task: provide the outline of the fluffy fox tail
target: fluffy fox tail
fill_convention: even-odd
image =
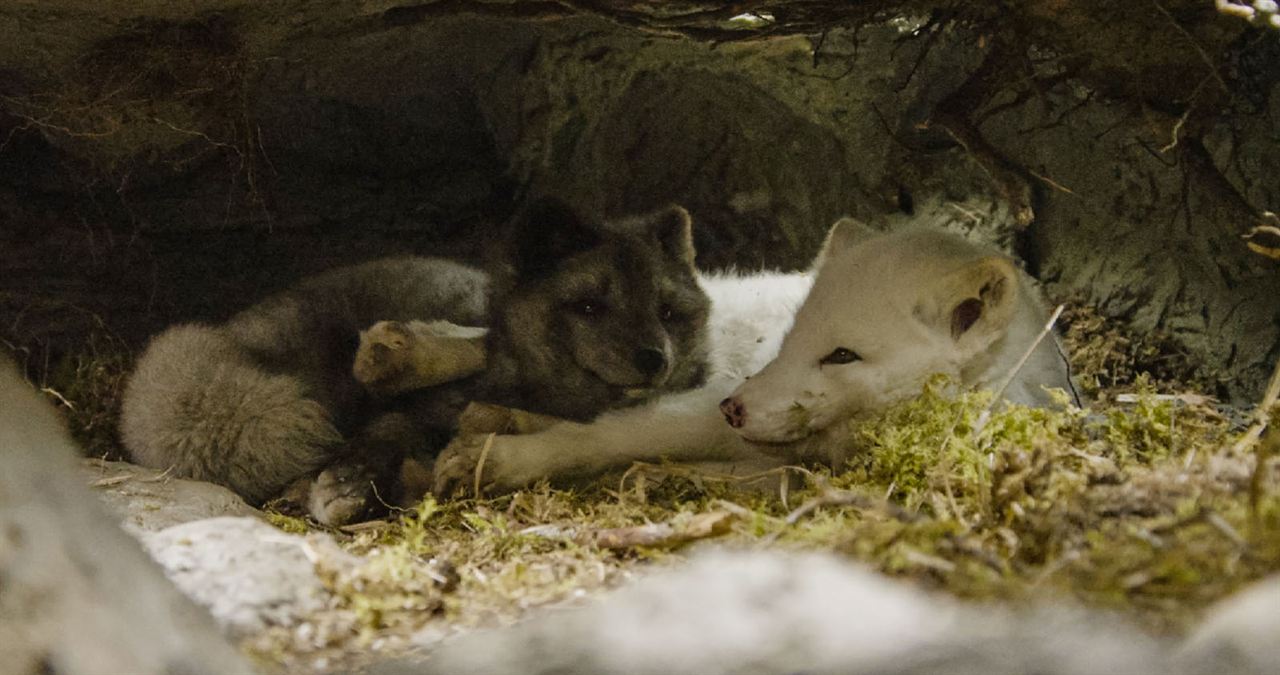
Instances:
[[[216,482],[232,489],[256,504],[277,495],[287,484],[308,472],[320,469],[342,438],[321,405],[305,397],[301,383],[289,376],[269,374],[257,368],[225,333],[207,326],[181,324],[152,339],[126,385],[122,404],[121,437],[135,462],[154,468],[170,468],[180,477]]]

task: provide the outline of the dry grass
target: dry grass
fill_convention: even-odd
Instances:
[[[1160,392],[1189,391],[1211,394],[1218,386],[1222,375],[1204,370],[1173,336],[1163,331],[1135,334],[1120,323],[1106,317],[1078,297],[1069,300],[1060,322],[1064,346],[1071,356],[1074,373],[1085,394],[1094,399],[1127,390],[1141,376],[1145,376]]]
[[[447,565],[458,576],[441,590],[441,603],[432,611],[362,624],[348,638],[392,652],[405,645],[410,634],[437,634],[515,620],[532,608],[580,603],[657,566],[680,563],[689,540],[711,539],[734,546],[833,550],[889,574],[962,597],[1018,603],[1056,598],[1116,610],[1159,632],[1185,631],[1205,606],[1252,580],[1280,570],[1280,506],[1274,463],[1266,473],[1268,489],[1254,511],[1247,494],[1254,458],[1231,449],[1240,431],[1211,399],[1182,389],[1167,369],[1153,379],[1143,362],[1169,363],[1101,319],[1092,334],[1076,331],[1084,375],[1106,383],[1101,403],[1088,410],[999,407],[979,430],[975,423],[991,400],[985,391],[946,396],[944,382],[932,382],[917,399],[896,406],[874,419],[849,424],[838,436],[847,464],[805,474],[805,486],[785,496],[740,490],[733,482],[682,467],[638,467],[621,484],[614,475],[576,492],[543,486],[496,499],[438,504],[431,500],[381,527],[345,538],[345,549],[362,556],[374,551],[409,565]],[[597,533],[637,532],[675,532],[671,538],[639,539],[650,546],[605,546]],[[313,647],[334,663],[344,663],[352,642],[341,640]],[[719,525],[699,529],[699,519]]]
[[[1263,474],[1261,497],[1253,508],[1248,497],[1254,457],[1231,449],[1241,432],[1232,413],[1199,392],[1194,365],[1168,344],[1137,339],[1089,311],[1076,309],[1068,331],[1080,379],[1093,383],[1095,403],[1089,410],[998,407],[980,430],[975,423],[990,402],[989,392],[946,395],[941,382],[874,419],[848,424],[837,437],[845,465],[802,473],[804,485],[784,496],[741,489],[735,482],[682,467],[644,466],[573,491],[541,486],[501,498],[440,503],[430,500],[387,521],[335,534],[343,550],[364,560],[355,572],[321,573],[335,594],[335,605],[300,627],[270,630],[243,645],[268,668],[293,671],[344,668],[403,650],[416,638],[517,620],[534,608],[582,603],[658,566],[677,564],[704,539],[737,546],[833,550],[882,571],[960,596],[1014,602],[1061,598],[1120,611],[1156,630],[1177,633],[1190,625],[1202,608],[1255,578],[1280,570],[1280,507],[1275,460]],[[101,351],[70,358],[49,379],[73,407],[71,419],[77,435],[95,450],[113,445],[114,411],[126,362]],[[316,529],[305,521],[275,515],[276,525],[297,533]]]
[[[20,350],[14,350],[14,356],[36,388],[62,413],[74,438],[88,456],[114,460],[126,458],[118,439],[118,425],[123,391],[132,362],[132,356],[120,340],[105,329],[92,332],[81,342],[52,358],[47,347],[34,350],[40,358]]]
[[[686,468],[647,468],[644,481],[619,494],[612,479],[578,492],[540,487],[497,499],[439,504],[431,500],[387,525],[346,538],[344,548],[360,556],[376,555],[392,578],[428,578],[427,569],[448,569],[448,579],[431,587],[441,600],[426,612],[403,604],[403,587],[383,584],[384,594],[335,589],[348,605],[382,607],[365,613],[340,640],[329,631],[327,644],[289,642],[303,653],[323,653],[336,664],[356,645],[396,652],[413,633],[449,631],[512,621],[534,608],[579,603],[658,565],[679,563],[687,537],[644,541],[657,546],[605,547],[583,533],[672,522],[675,531],[705,515],[727,525],[700,531],[732,546],[834,550],[887,573],[966,598],[1020,602],[1058,597],[1124,612],[1155,630],[1176,633],[1188,627],[1203,607],[1247,582],[1280,569],[1280,498],[1272,492],[1263,500],[1254,526],[1248,503],[1249,458],[1231,455],[1232,434],[1214,409],[1142,394],[1138,404],[1102,415],[1076,410],[1057,412],[1014,407],[997,411],[979,436],[970,433],[988,398],[982,392],[947,398],[935,387],[879,418],[851,426],[846,437],[854,459],[839,471],[815,473],[785,506],[776,495],[740,492],[721,480],[701,480]]]

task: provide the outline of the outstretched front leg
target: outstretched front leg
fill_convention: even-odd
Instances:
[[[483,369],[487,360],[483,342],[487,329],[461,326],[444,321],[422,322],[382,321],[362,332],[352,371],[356,380],[372,393],[383,396],[389,396],[434,386],[466,377]]]
[[[641,461],[669,460],[680,462],[760,460],[760,450],[738,437],[724,421],[717,404],[732,388],[732,383],[672,395],[638,407],[608,413],[587,424],[563,422],[529,435],[471,435],[459,437],[437,458],[434,471],[435,493],[443,498],[473,487],[477,466],[481,468],[481,487],[499,492],[515,490],[545,478],[550,480],[588,478]]]

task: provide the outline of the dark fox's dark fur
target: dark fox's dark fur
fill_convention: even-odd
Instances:
[[[707,355],[706,325],[710,306],[696,279],[688,213],[676,206],[650,215],[598,224],[583,222],[553,202],[531,212],[527,225],[515,233],[512,255],[494,278],[493,307],[487,343],[488,361],[480,397],[512,407],[584,421],[607,409],[665,392],[691,388],[702,383]]]
[[[243,311],[222,325],[181,325],[154,337],[125,388],[121,435],[136,462],[159,468],[172,467],[176,475],[222,483],[255,503],[271,498],[292,482],[349,457],[379,466],[381,480],[399,468],[399,459],[433,429],[449,428],[466,399],[475,398],[579,420],[663,392],[698,385],[706,356],[705,327],[708,304],[694,277],[688,215],[678,208],[604,224],[584,223],[559,204],[543,201],[519,218],[492,278],[478,269],[438,259],[409,257],[376,261],[320,274]],[[371,398],[350,375],[359,332],[380,320],[408,321],[417,319],[489,326],[489,369],[476,377],[385,401]]]
[[[159,468],[172,467],[177,475],[222,483],[255,502],[275,496],[291,481],[329,465],[343,450],[344,440],[359,434],[369,422],[368,402],[350,373],[359,331],[379,320],[410,320],[424,316],[473,325],[485,322],[487,276],[473,268],[434,258],[398,258],[371,262],[318,275],[243,311],[221,326],[185,325],[174,327],[153,339],[138,363],[124,394],[121,428],[124,443],[138,463]]]

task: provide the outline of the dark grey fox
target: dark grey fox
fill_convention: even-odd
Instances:
[[[392,258],[334,270],[306,280],[239,313],[222,325],[178,325],[154,338],[141,357],[124,393],[121,429],[124,444],[138,463],[226,485],[255,503],[270,499],[296,480],[320,473],[312,489],[310,511],[332,525],[366,515],[375,500],[396,500],[397,474],[405,452],[429,451],[432,440],[446,441],[464,404],[474,399],[579,420],[666,392],[698,386],[705,374],[708,301],[695,279],[689,215],[677,206],[643,216],[601,223],[582,220],[558,202],[542,200],[517,217],[490,272],[446,260],[422,257]],[[441,321],[486,328],[487,367],[477,374],[434,387],[386,396],[361,385],[351,373],[361,330],[381,321]]]

